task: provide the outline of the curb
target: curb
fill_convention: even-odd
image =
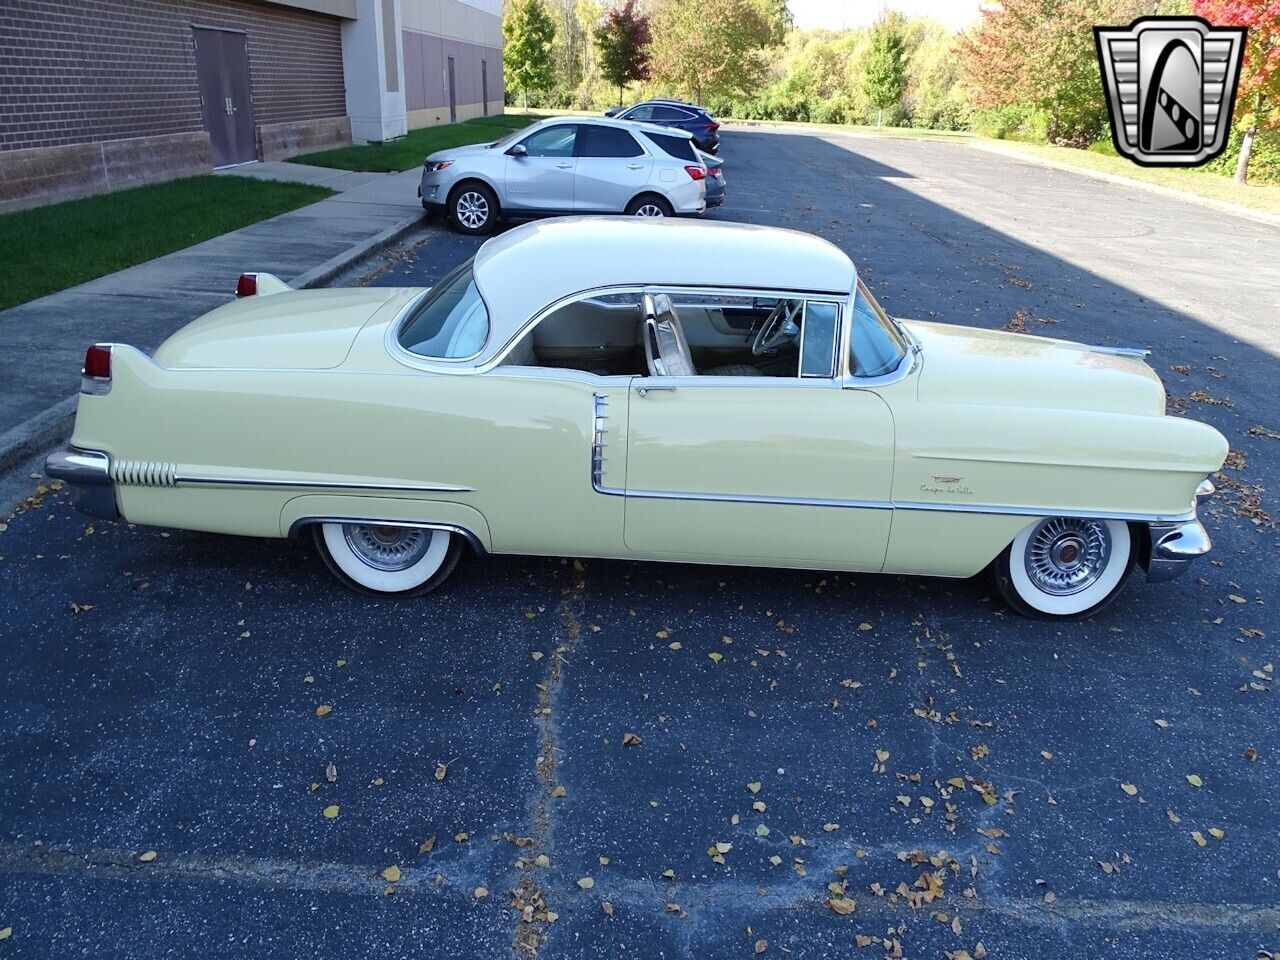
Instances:
[[[839,125],[827,125],[796,122],[779,123],[771,121],[725,119],[721,121],[722,129],[745,131],[760,129],[782,132],[809,133],[817,135],[872,139],[888,139],[927,142],[967,143],[977,138],[973,134],[961,132],[922,131],[913,135],[894,132],[907,128],[885,127],[879,128],[847,127]]]
[[[72,431],[78,398],[76,393],[0,434],[0,474],[6,473],[19,464],[69,438]],[[397,223],[325,262],[295,277],[290,285],[300,289],[313,288],[324,284],[351,267],[356,262],[392,245],[421,223],[421,215],[416,215]]]
[[[394,224],[381,232],[349,248],[344,252],[290,280],[290,285],[298,289],[306,289],[323,285],[348,269],[355,263],[392,245],[422,222],[423,214],[416,214],[411,217]]]
[[[0,435],[0,473],[6,472],[18,464],[68,438],[71,432],[78,400],[77,393],[44,410]]]
[[[1280,226],[1280,215],[1270,214],[1213,198],[1205,197],[1166,186],[1129,178],[1119,175],[1077,166],[1037,156],[1023,154],[1015,149],[1006,149],[976,138],[966,142],[969,146],[996,155],[1048,168],[1072,173],[1120,186],[1135,188],[1170,198],[1177,199],[1272,226]]]

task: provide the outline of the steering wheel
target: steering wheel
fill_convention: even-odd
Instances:
[[[751,348],[753,355],[759,356],[774,350],[784,343],[795,338],[801,330],[796,320],[802,310],[803,300],[780,300],[756,335]]]

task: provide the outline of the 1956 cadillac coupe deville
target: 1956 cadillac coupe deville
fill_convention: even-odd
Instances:
[[[241,277],[241,298],[185,326],[149,356],[123,344],[90,347],[71,447],[50,457],[47,472],[72,484],[84,509],[137,523],[264,537],[311,534],[325,563],[345,584],[378,594],[419,594],[440,585],[463,551],[638,559],[967,577],[991,567],[1000,592],[1018,612],[1041,617],[1088,617],[1115,597],[1136,564],[1153,580],[1171,579],[1211,546],[1194,505],[1228,452],[1224,437],[1207,425],[1165,415],[1165,391],[1140,352],[888,317],[842,251],[813,235],[755,226],[625,218],[568,218],[522,225],[493,239],[434,288],[294,291],[267,273]]]

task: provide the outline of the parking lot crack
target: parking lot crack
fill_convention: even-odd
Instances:
[[[548,904],[538,877],[540,857],[548,855],[552,833],[552,805],[557,795],[557,756],[561,749],[556,708],[557,696],[568,664],[580,641],[582,626],[580,611],[585,585],[585,565],[580,561],[574,560],[570,585],[565,589],[559,606],[560,638],[549,664],[545,678],[538,686],[539,692],[535,713],[538,730],[539,755],[536,760],[536,788],[529,804],[531,844],[525,849],[523,859],[525,874],[512,893],[513,905],[518,912],[512,944],[517,956],[535,958],[546,936],[548,926],[555,918],[555,911]]]

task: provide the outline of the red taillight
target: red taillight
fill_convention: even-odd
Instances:
[[[109,345],[96,344],[89,347],[86,352],[83,371],[84,376],[100,380],[111,378],[111,349]]]
[[[713,132],[717,131],[720,127],[719,123],[714,121],[709,123],[709,131]]]
[[[692,179],[696,181],[705,179],[706,174],[705,170],[702,166],[687,165],[685,169]]]
[[[243,273],[238,279],[235,293],[236,297],[256,296],[257,292],[257,273]]]

